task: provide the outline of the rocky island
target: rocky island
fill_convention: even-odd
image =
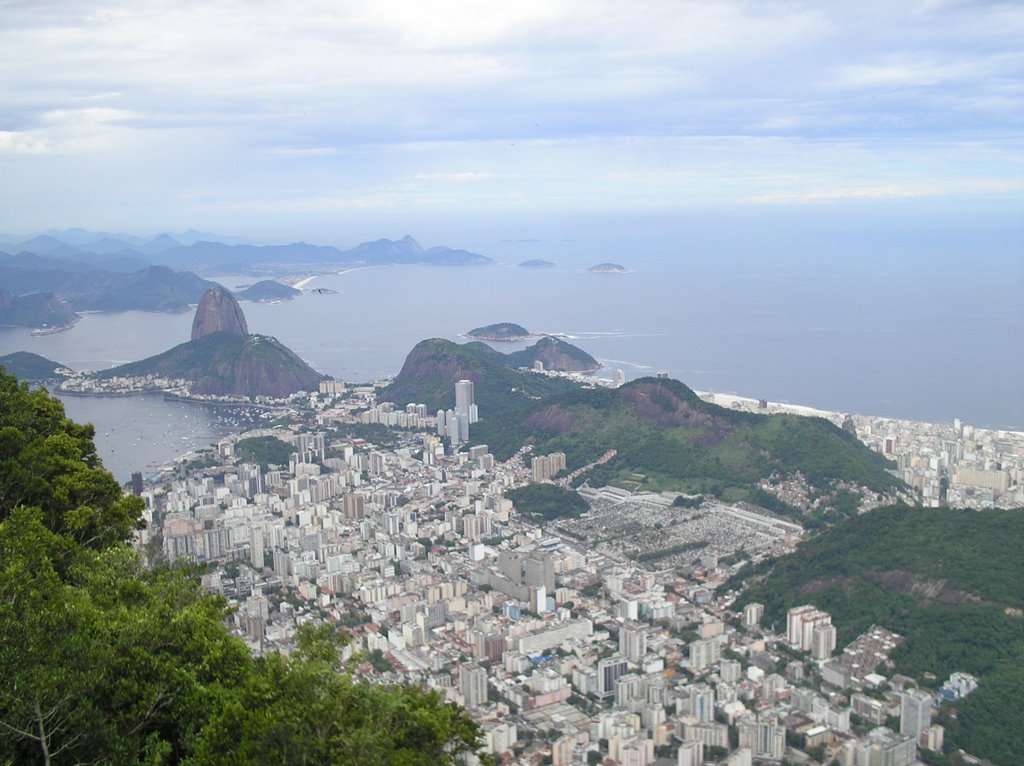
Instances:
[[[495,342],[516,341],[526,340],[535,336],[526,329],[516,323],[503,322],[475,328],[466,333],[467,337],[477,340],[482,340]]]
[[[550,261],[539,259],[531,259],[521,262],[519,265],[520,267],[537,269],[550,268],[554,267],[556,264]]]
[[[239,299],[257,302],[268,302],[292,299],[300,295],[302,291],[288,285],[275,280],[262,280],[244,289],[238,291],[236,295]]]
[[[608,262],[604,262],[590,267],[587,271],[594,273],[623,273],[626,271],[625,267],[619,264]]]

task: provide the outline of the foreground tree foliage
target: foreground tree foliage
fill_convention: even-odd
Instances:
[[[125,541],[139,524],[140,502],[123,496],[115,480],[98,464],[90,428],[65,419],[62,406],[44,392],[32,392],[0,372],[0,763],[235,764],[447,764],[479,745],[479,729],[461,710],[418,688],[373,685],[356,680],[337,658],[344,639],[328,627],[305,630],[292,657],[252,658],[243,642],[231,636],[222,623],[229,612],[225,600],[203,594],[192,571],[145,569]]]

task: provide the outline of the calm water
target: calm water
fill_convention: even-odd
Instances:
[[[1001,257],[964,261],[958,251],[938,259],[927,248],[897,257],[883,246],[860,254],[808,238],[792,253],[776,243],[774,252],[660,239],[645,250],[610,240],[489,241],[473,246],[502,263],[477,268],[379,267],[318,278],[309,286],[337,290],[333,295],[307,294],[279,305],[242,303],[251,331],[276,336],[319,370],[348,381],[366,381],[397,374],[408,351],[423,337],[457,339],[474,326],[513,320],[534,332],[561,333],[613,369],[621,366],[630,378],[662,369],[696,389],[736,393],[842,411],[942,422],[956,418],[983,427],[1024,429],[1024,353],[1024,262],[1011,247]],[[0,354],[26,349],[80,369],[101,368],[153,354],[188,339],[192,314],[89,314],[70,332],[34,338],[25,330],[0,329]],[[71,415],[95,421],[99,433],[122,433],[128,424],[168,418],[168,403],[148,398],[121,405],[119,400],[99,400],[87,413]],[[214,436],[218,429],[206,415],[194,415],[164,440],[170,448],[190,433]],[[591,274],[585,267],[604,260],[622,263],[628,274]],[[532,257],[556,261],[558,267],[534,271],[513,265]],[[163,436],[143,427],[138,442],[160,442]],[[227,287],[253,282],[251,278],[223,277]]]
[[[181,455],[207,446],[225,436],[248,428],[260,422],[251,410],[231,407],[213,407],[165,400],[159,393],[126,397],[93,397],[58,395],[64,404],[66,414],[76,421],[93,423],[96,428],[95,444],[104,465],[121,482],[129,481],[132,472],[139,471],[148,476],[159,466]]]

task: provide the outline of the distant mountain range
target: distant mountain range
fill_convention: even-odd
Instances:
[[[193,230],[177,234],[164,234],[148,239],[119,234],[73,229],[49,232],[4,245],[0,254],[0,285],[14,297],[50,292],[57,300],[67,302],[66,311],[181,311],[197,303],[202,294],[215,284],[192,273],[241,273],[256,276],[285,272],[329,270],[354,265],[425,264],[443,266],[487,265],[492,259],[468,251],[439,246],[425,249],[409,235],[399,240],[382,239],[347,250],[301,242],[284,245],[256,245],[221,239]],[[0,323],[35,327],[55,326],[56,305],[49,313],[23,307],[8,315],[0,314]],[[269,283],[257,285],[239,296],[251,300],[281,300],[299,294],[291,287]]]
[[[347,250],[301,242],[279,245],[248,244],[191,231],[176,235],[162,234],[148,240],[125,235],[71,229],[63,232],[52,231],[4,246],[4,250],[13,254],[25,253],[52,258],[70,260],[96,268],[114,270],[112,264],[134,264],[136,269],[146,265],[161,264],[178,269],[198,270],[235,265],[293,268],[300,266],[422,264],[456,266],[491,264],[494,260],[469,251],[441,246],[424,248],[410,235],[398,240],[383,239],[364,243]]]
[[[32,327],[37,328],[53,328],[64,327],[77,320],[77,315],[69,305],[55,296],[52,292],[37,292],[24,295],[16,295],[0,287],[0,326]]]
[[[188,272],[177,272],[166,266],[149,266],[127,273],[101,269],[73,260],[24,253],[0,259],[0,281],[8,292],[18,295],[42,292],[51,293],[68,302],[72,310],[118,311],[131,310],[156,311],[181,311],[198,302],[202,294],[215,284]]]

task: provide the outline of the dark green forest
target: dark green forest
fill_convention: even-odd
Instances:
[[[196,573],[186,569],[146,569],[127,541],[140,524],[141,500],[126,496],[96,456],[92,427],[68,420],[59,401],[0,372],[0,763],[53,764],[104,763],[129,764],[407,764],[411,766],[454,763],[459,753],[477,749],[480,740],[478,727],[458,708],[443,703],[438,694],[412,687],[374,685],[357,680],[338,657],[347,636],[331,627],[304,628],[293,655],[252,658],[245,644],[226,630],[227,602],[201,592]]]
[[[264,436],[241,439],[235,444],[235,453],[242,461],[257,463],[265,473],[269,465],[288,466],[291,453],[295,451],[294,447],[286,442],[274,436]]]
[[[759,480],[773,476],[800,473],[819,494],[831,496],[838,481],[853,482],[880,493],[896,490],[901,483],[886,471],[890,464],[851,435],[824,419],[785,415],[760,415],[735,411],[705,402],[683,384],[674,380],[639,379],[614,390],[579,389],[521,403],[474,425],[473,441],[487,444],[498,459],[507,458],[524,444],[533,443],[537,452],[564,451],[570,471],[585,465],[614,448],[616,457],[580,477],[591,486],[614,485],[629,489],[672,490],[716,496],[732,502],[743,501],[772,504],[773,511],[796,513],[756,487]],[[817,518],[802,519],[810,523],[833,522],[852,511],[841,503],[825,503]]]
[[[897,671],[913,677],[923,686],[936,687],[954,671],[965,671],[979,677],[980,687],[964,700],[945,706],[940,719],[947,727],[947,744],[1006,766],[1020,764],[1024,755],[1024,617],[1019,616],[1024,604],[1024,510],[961,510],[900,507],[877,510],[842,522],[802,544],[794,554],[740,573],[729,585],[750,584],[735,606],[757,601],[765,605],[764,625],[785,624],[786,609],[809,602],[832,614],[841,647],[875,623],[906,637],[893,656]]]
[[[517,510],[521,513],[531,516],[536,520],[547,522],[563,518],[576,517],[588,511],[589,507],[585,500],[576,492],[564,489],[556,485],[543,483],[544,484],[529,484],[521,488],[508,491],[506,497],[512,500]]]

